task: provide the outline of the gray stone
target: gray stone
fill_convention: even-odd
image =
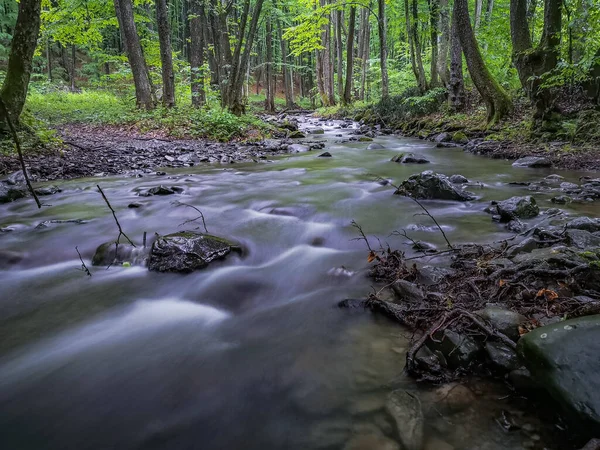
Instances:
[[[497,214],[500,215],[501,221],[506,222],[517,218],[520,219],[526,219],[536,217],[539,213],[539,208],[534,198],[530,196],[520,197],[516,196],[503,201],[492,203],[492,211],[494,206],[496,207]]]
[[[590,426],[590,431],[597,434],[600,430],[600,357],[600,315],[593,315],[565,321],[535,329],[521,338],[517,347],[519,358],[531,373],[536,383],[544,388],[577,421],[582,421],[584,425]]]
[[[430,286],[438,284],[441,280],[448,276],[452,275],[454,272],[450,269],[443,268],[435,266],[424,266],[420,268],[418,275],[418,282],[423,285]]]
[[[148,263],[148,270],[162,272],[176,272],[187,273],[207,267],[213,261],[225,258],[232,251],[242,251],[239,246],[222,238],[192,231],[186,231],[158,237],[152,246]]]
[[[551,167],[552,165],[551,161],[547,157],[543,157],[527,156],[529,157],[524,157],[516,160],[512,165],[515,167],[521,167],[540,168]]]
[[[488,356],[495,367],[499,369],[507,372],[518,369],[520,366],[517,355],[515,350],[502,343],[491,341],[485,343],[485,349]]]
[[[305,134],[299,131],[291,131],[288,137],[292,139],[298,139],[305,138],[306,136]]]
[[[415,284],[404,280],[398,280],[392,284],[392,288],[397,297],[398,301],[402,302],[415,303],[420,303],[425,299],[425,295],[421,289]]]
[[[519,338],[518,326],[527,320],[525,316],[492,304],[488,304],[484,309],[474,312],[478,315],[489,322],[493,327],[507,336],[516,342]]]
[[[592,247],[600,247],[600,237],[593,234],[588,231],[576,229],[567,229],[565,233],[567,245],[581,249],[586,249]]]
[[[453,414],[461,412],[469,408],[475,400],[475,395],[467,386],[456,383],[450,383],[439,386],[433,393],[435,407],[438,411],[444,414]]]
[[[508,222],[506,226],[506,230],[516,233],[521,233],[527,230],[527,226],[521,222],[517,219]],[[497,215],[492,217],[494,221],[501,221],[501,216]]]
[[[560,185],[560,189],[563,191],[567,192],[580,191],[580,188],[578,184],[567,182],[562,182]]]
[[[448,133],[447,132],[443,132],[439,134],[434,138],[434,141],[440,143],[444,142],[448,142],[452,140],[452,136]]]
[[[6,178],[5,183],[12,186],[24,185],[26,184],[26,180],[22,170],[20,170],[11,174]],[[28,170],[27,174],[30,180],[32,180],[32,177]]]
[[[436,246],[430,243],[423,241],[417,241],[412,245],[412,249],[424,252],[431,252],[436,251]]]
[[[556,196],[551,199],[551,202],[557,204],[565,204],[570,203],[572,202],[572,198],[568,196],[564,195],[558,195],[560,196]]]
[[[451,330],[446,329],[442,332],[437,332],[434,336],[435,340],[428,340],[426,345],[433,352],[439,351],[445,357],[448,367],[453,369],[462,368],[466,368],[477,359],[483,349],[475,340],[468,336],[457,333]]]
[[[57,193],[61,192],[61,189],[56,186],[52,185],[43,187],[35,189],[34,188],[35,193],[39,196],[46,196],[53,195]]]
[[[506,254],[508,257],[512,257],[520,253],[528,253],[534,250],[538,247],[538,243],[535,238],[529,237],[520,242],[507,250]]]
[[[389,393],[386,403],[386,410],[393,419],[398,438],[404,450],[421,450],[423,446],[424,436],[424,416],[419,398],[414,394],[402,389]]]
[[[405,155],[404,155],[399,162],[403,164],[425,164],[430,162],[430,161],[424,158],[418,156],[412,153],[409,154]]]
[[[516,388],[520,390],[528,391],[530,390],[539,389],[539,387],[532,378],[530,371],[523,367],[513,370],[508,374],[507,378],[510,383]]]
[[[12,202],[18,199],[24,198],[29,194],[25,186],[17,185],[9,185],[5,183],[0,183],[0,204]]]
[[[118,246],[118,252],[115,252],[117,248],[114,241],[111,241],[100,245],[96,250],[92,260],[92,266],[108,266],[117,263],[128,262],[133,263],[140,250],[128,243],[120,243]]]
[[[163,185],[162,185],[155,187],[148,190],[148,194],[153,195],[163,195],[161,196],[175,194],[175,191],[172,189]]]
[[[317,135],[318,134],[324,134],[324,132],[325,132],[323,128],[314,128],[309,130],[309,134]]]
[[[418,199],[437,199],[446,200],[467,201],[472,200],[476,197],[472,193],[460,190],[453,186],[446,176],[442,174],[438,174],[431,171],[425,171],[420,174],[411,176],[402,183],[396,194],[408,196],[412,196]]]
[[[595,232],[600,231],[600,219],[593,219],[589,217],[579,217],[570,221],[566,224],[566,228],[569,229],[586,230],[584,231]]]
[[[311,150],[310,149],[308,146],[299,144],[293,144],[288,146],[288,152],[293,153],[307,152]]]
[[[371,143],[367,148],[367,150],[375,150],[384,149],[384,146],[380,144],[376,143]]]
[[[449,179],[451,183],[458,184],[468,183],[469,182],[467,178],[462,175],[458,174],[457,174],[450,176]]]
[[[317,156],[320,157],[332,157],[331,153],[327,152],[325,152],[319,155]]]

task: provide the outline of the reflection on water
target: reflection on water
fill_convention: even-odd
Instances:
[[[0,227],[11,226],[15,231],[0,235],[1,248],[24,253],[22,262],[0,272],[0,441],[9,449],[282,449],[397,448],[397,432],[384,407],[389,391],[402,388],[419,396],[425,417],[426,449],[513,449],[539,446],[538,419],[519,410],[502,386],[474,381],[459,395],[417,385],[402,374],[409,334],[397,325],[361,312],[340,311],[334,306],[341,298],[362,296],[372,288],[364,273],[367,266],[365,249],[350,224],[355,219],[377,246],[374,234],[393,247],[403,246],[403,239],[390,233],[404,228],[415,238],[443,246],[443,240],[410,199],[390,195],[393,189],[378,184],[375,175],[399,181],[424,168],[388,162],[397,152],[421,153],[433,162],[427,167],[449,175],[459,173],[484,185],[474,192],[482,198],[471,203],[426,202],[453,242],[482,241],[506,235],[482,210],[488,201],[525,193],[524,189],[505,184],[548,174],[512,168],[509,163],[475,157],[454,149],[435,149],[431,143],[388,137],[377,138],[385,150],[365,150],[367,143],[336,144],[334,134],[346,132],[326,127],[327,148],[334,158],[317,158],[317,153],[293,155],[268,164],[194,168],[161,177],[79,180],[63,183],[64,192],[51,198],[52,206],[37,212],[27,200],[0,206]],[[174,196],[139,198],[136,191],[161,184],[182,186],[184,194],[176,198],[202,209],[210,232],[241,241],[247,252],[188,276],[150,273],[141,268],[94,268],[91,279],[81,272],[75,245],[88,261],[99,244],[116,238],[115,226],[94,186],[100,182],[128,235],[140,242],[143,232],[163,234],[181,229],[180,224],[194,216],[192,209],[173,206]],[[504,411],[524,424],[521,431],[506,433],[495,421]],[[88,219],[86,224],[55,224],[41,230],[33,228],[45,219]],[[126,208],[134,200],[143,204],[138,210]],[[548,196],[538,196],[539,203],[550,206]],[[581,174],[561,173],[570,180]]]

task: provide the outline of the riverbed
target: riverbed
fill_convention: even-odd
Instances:
[[[61,193],[43,199],[48,205],[38,211],[28,198],[0,206],[0,248],[19,254],[18,262],[0,269],[0,441],[6,449],[341,449],[359,435],[380,436],[390,445],[399,438],[384,407],[390,390],[404,388],[419,397],[425,417],[425,449],[490,449],[561,448],[552,438],[553,424],[547,424],[500,382],[466,380],[473,395],[460,408],[447,406],[436,387],[419,386],[402,372],[411,334],[389,320],[366,313],[341,310],[335,306],[344,298],[364,297],[376,286],[366,276],[368,251],[351,222],[359,223],[373,245],[413,251],[405,238],[391,233],[404,230],[411,237],[443,248],[446,243],[433,223],[410,199],[396,195],[381,179],[397,183],[422,170],[464,175],[478,198],[471,202],[425,201],[452,243],[488,242],[512,235],[482,211],[491,201],[533,193],[542,210],[556,206],[550,203],[551,193],[527,191],[527,187],[508,183],[538,180],[554,172],[575,183],[585,172],[514,168],[510,162],[479,157],[455,148],[436,148],[432,142],[381,135],[373,140],[385,148],[367,151],[368,142],[346,142],[354,128],[342,129],[337,121],[313,123],[311,118],[301,118],[303,128],[324,127],[325,134],[310,136],[325,141],[325,149],[279,156],[259,164],[198,165],[190,168],[166,169],[166,175],[78,179],[60,183]],[[201,209],[209,232],[241,242],[245,252],[188,275],[149,273],[144,267],[91,267],[90,261],[97,246],[118,237],[115,222],[95,185],[101,185],[128,236],[140,245],[145,231],[150,237],[201,226],[193,209],[175,205],[176,200]],[[410,152],[432,161],[418,166],[390,162],[396,154]],[[146,197],[138,194],[159,185],[180,187],[182,194]],[[592,203],[560,206],[572,214],[597,215],[597,206]],[[510,432],[501,426],[507,416],[520,424]],[[93,273],[90,278],[82,269],[76,246]],[[51,223],[46,221],[75,219],[81,222]],[[332,158],[317,156],[326,150]]]

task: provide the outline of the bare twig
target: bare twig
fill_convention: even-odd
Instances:
[[[119,231],[119,233],[115,242],[115,263],[118,257],[118,252],[120,241],[121,236],[125,237],[130,244],[135,248],[136,246],[128,236],[124,233],[116,215],[116,213],[103,191],[98,184],[97,187],[103,198],[105,202],[111,211],[114,219]],[[112,263],[107,267],[107,269],[111,267]]]
[[[449,248],[452,249],[453,247],[449,240],[448,239],[443,229],[432,214],[426,209],[424,205],[415,198],[412,196],[408,195],[408,199],[409,198],[415,202],[425,213],[425,214],[431,218],[443,236]]]
[[[77,270],[80,270],[86,273],[86,275],[90,276],[91,278],[92,274],[86,265],[82,258],[82,256],[79,251],[77,245],[75,248],[81,262],[81,268]]]
[[[352,220],[351,225],[358,230],[358,231],[361,236],[360,238],[355,238],[351,240],[364,240],[367,246],[369,251],[374,254],[375,253],[371,247],[369,242],[360,225],[354,220]]]
[[[10,116],[5,104],[0,97],[0,115],[3,115],[5,118],[12,135],[18,154],[20,163],[25,180],[26,184],[36,203],[39,208],[43,207],[38,197],[33,188],[30,180],[28,175],[19,139],[15,128],[10,118]]]
[[[188,207],[193,209],[199,213],[199,216],[193,219],[190,219],[185,221],[178,226],[182,226],[188,223],[195,222],[199,219],[203,220],[202,221],[202,225],[206,233],[208,233],[208,232],[204,216],[200,209],[190,204],[185,203],[178,201],[173,201],[172,204],[176,206],[183,206]],[[201,227],[196,227],[199,228]]]

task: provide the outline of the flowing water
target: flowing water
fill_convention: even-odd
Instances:
[[[319,151],[297,154],[259,165],[203,166],[170,172],[167,177],[81,179],[62,183],[63,193],[47,198],[51,205],[38,211],[28,199],[0,206],[0,227],[11,227],[14,231],[0,234],[0,248],[24,253],[23,261],[0,271],[0,449],[342,449],[352,435],[377,432],[395,438],[395,431],[383,405],[390,390],[404,387],[420,397],[425,415],[426,449],[514,449],[535,446],[544,429],[533,412],[521,409],[501,384],[470,380],[475,396],[461,412],[447,411],[434,388],[419,387],[402,373],[410,334],[396,324],[368,313],[337,309],[336,302],[347,297],[364,297],[373,286],[366,276],[367,252],[350,221],[359,222],[375,247],[378,241],[411,251],[404,238],[389,234],[404,229],[411,237],[444,246],[444,241],[427,216],[410,199],[392,195],[393,189],[374,180],[377,175],[398,182],[425,168],[450,175],[458,172],[483,186],[469,188],[482,198],[468,203],[429,201],[425,203],[454,243],[496,240],[509,234],[482,211],[487,202],[529,192],[506,183],[540,178],[552,172],[512,168],[509,162],[476,157],[456,149],[436,149],[432,143],[395,137],[376,137],[385,150],[366,150],[368,143],[336,143],[337,135],[349,133],[330,122],[323,137],[333,158],[318,158]],[[231,256],[205,270],[186,275],[150,273],[142,267],[92,268],[92,278],[81,271],[76,245],[88,263],[96,247],[118,235],[112,216],[94,186],[100,182],[128,235],[140,243],[143,232],[165,234],[199,225],[195,222],[179,225],[197,215],[192,209],[171,204],[177,199],[202,209],[209,232],[240,241],[246,249],[244,256]],[[185,193],[175,196],[137,197],[138,191],[161,184],[181,186]],[[433,161],[424,167],[389,162],[396,153],[411,151]],[[507,413],[519,418],[529,432],[505,432],[495,420]],[[86,223],[60,223],[37,229],[38,223],[52,219],[85,219]],[[541,207],[551,207],[548,195],[538,195]],[[558,172],[571,182],[583,174]],[[134,200],[144,204],[139,210],[126,208]],[[590,206],[576,205],[580,213],[589,213]]]

